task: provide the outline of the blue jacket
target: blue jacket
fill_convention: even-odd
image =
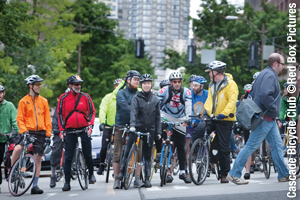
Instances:
[[[265,115],[274,118],[278,117],[280,112],[281,98],[277,96],[280,95],[280,90],[279,79],[277,75],[273,69],[271,67],[267,66],[259,75],[255,81],[253,87],[253,94],[252,98],[257,105],[263,110],[261,111],[267,111]],[[277,99],[275,103],[274,100],[277,98]]]

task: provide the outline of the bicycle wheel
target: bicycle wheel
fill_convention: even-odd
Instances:
[[[130,186],[133,178],[136,166],[136,160],[138,155],[137,148],[134,143],[128,155],[128,157],[126,163],[125,171],[124,182],[124,186],[125,190],[129,189]]]
[[[156,162],[153,160],[155,159],[157,154],[157,150],[155,146],[152,147],[151,156],[151,161],[152,165],[151,168],[151,172],[150,176],[149,181],[151,181],[155,170]]]
[[[283,156],[285,157],[287,152],[287,148],[288,140],[286,139],[288,139],[286,134],[282,134],[281,137],[282,141],[282,145],[281,149],[282,147]]]
[[[270,166],[270,161],[269,156],[270,158],[270,148],[267,146],[269,146],[265,140],[264,139],[262,146],[262,157],[263,171],[266,178],[269,179],[270,175],[271,165]]]
[[[163,161],[162,163],[160,175],[161,175],[161,181],[160,186],[162,187],[164,187],[162,186],[166,184],[167,170],[168,159],[169,151],[169,146],[166,145],[164,148],[163,155]]]
[[[33,180],[35,176],[37,166],[36,161],[33,155],[29,154],[26,154],[21,160],[19,159],[16,161],[11,169],[9,176],[8,184],[9,192],[14,196],[20,196],[27,192],[27,191],[31,186],[33,182]]]
[[[192,146],[190,153],[189,162],[189,170],[191,178],[195,185],[199,185],[203,184],[207,176],[209,165],[209,156],[207,146],[205,145],[205,141],[204,141],[200,139],[196,140]]]
[[[56,182],[59,182],[64,175],[64,171],[62,165],[59,170],[59,171],[56,172]]]
[[[177,149],[174,155],[174,159],[173,174],[174,176],[178,174],[180,169],[179,167],[179,163]]]
[[[109,180],[109,176],[111,165],[112,165],[113,149],[113,145],[109,145],[109,149],[107,153],[107,169],[106,178],[106,182],[107,184]]]
[[[81,188],[84,190],[88,189],[88,171],[87,167],[85,163],[85,159],[84,159],[82,151],[77,151],[76,163],[77,177]]]

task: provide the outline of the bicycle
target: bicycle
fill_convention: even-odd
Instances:
[[[203,138],[200,138],[193,142],[190,153],[189,162],[189,169],[191,178],[195,185],[200,185],[204,183],[208,175],[208,171],[210,167],[212,171],[214,170],[216,174],[218,181],[220,177],[219,174],[219,164],[218,162],[214,163],[211,163],[210,160],[209,152],[211,151],[211,143],[215,137],[215,133],[211,138],[210,134],[207,134],[207,128],[208,124],[207,123],[212,120],[219,120],[212,117],[209,119],[204,119],[198,115],[191,115],[188,117],[195,117],[195,118],[203,120],[206,124]],[[212,150],[212,155],[216,155],[217,154],[216,150]],[[234,115],[230,112],[229,117],[233,117]],[[228,116],[225,116],[225,118],[228,118]]]
[[[152,162],[151,169],[151,173],[149,179],[150,183],[151,182],[154,172],[156,173],[156,162],[154,160],[156,157],[157,151],[155,141],[153,141],[153,146],[151,152],[151,164]],[[141,172],[141,176],[140,176],[142,181],[145,182],[144,176],[145,172],[145,168],[143,168],[143,170]],[[145,162],[143,158],[143,160],[143,165]]]
[[[112,162],[113,155],[114,151],[114,145],[113,141],[114,139],[115,125],[111,125],[113,126],[108,128],[111,129],[113,129],[111,137],[110,142],[107,147],[107,151],[105,161],[104,163],[107,168],[106,169],[107,173],[106,174],[106,182],[107,184],[109,180],[109,176],[111,168],[113,167]]]
[[[10,158],[12,154],[14,147],[14,140],[13,142],[14,137],[18,134],[11,134],[13,133],[8,134],[4,134],[1,132],[0,131],[0,136],[3,136],[7,138],[7,140],[5,144],[5,148],[3,160],[3,164],[4,164],[0,169],[1,171],[1,168],[4,168],[4,171],[5,179],[7,179],[9,175],[9,173],[11,166],[11,160]],[[1,172],[0,174],[1,175]]]
[[[270,145],[266,142],[268,141],[264,140],[263,141],[261,145],[261,151],[262,149],[261,155],[261,159],[262,157],[261,161],[263,166],[263,171],[266,178],[269,179],[271,170],[271,167],[273,162],[271,154],[271,150]]]
[[[137,134],[137,138],[136,143],[133,144],[130,150],[126,161],[125,168],[125,172],[123,182],[125,190],[129,189],[130,186],[133,178],[136,167],[136,161],[138,156],[138,152],[140,149],[138,148],[141,136],[147,136],[147,144],[149,144],[149,140],[150,134],[149,132],[145,133],[138,132],[134,132],[134,134]]]
[[[178,126],[179,126],[183,123],[181,122],[173,122],[163,121],[161,122],[167,125],[168,125],[167,134],[167,139],[163,141],[163,144],[161,152],[160,165],[160,175],[161,181],[160,186],[163,187],[166,183],[166,179],[168,172],[172,172],[174,168],[171,165],[171,159],[174,155],[173,154],[173,143],[171,140],[172,131],[171,131],[173,127]],[[174,162],[173,160],[173,164],[174,166]]]
[[[39,141],[34,137],[30,136],[28,133],[24,133],[23,136],[23,140],[24,144],[23,149],[18,159],[13,165],[10,172],[9,176],[8,183],[9,192],[14,196],[20,196],[26,193],[27,191],[31,186],[35,177],[36,172],[37,168],[37,164],[35,159],[33,155],[29,153],[29,145],[34,142],[39,142],[43,143],[45,148],[49,144]]]

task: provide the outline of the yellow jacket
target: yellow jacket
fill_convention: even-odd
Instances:
[[[34,103],[32,97],[28,94],[19,101],[17,116],[16,120],[21,134],[30,130],[33,131],[38,131],[45,130],[46,132],[46,136],[51,138],[51,134],[52,126],[50,112],[48,102],[44,97],[40,96],[35,97]]]
[[[211,114],[215,114],[213,115],[216,116],[220,114],[225,114],[223,115],[227,116],[231,113],[235,114],[237,98],[238,98],[238,88],[234,80],[233,79],[231,74],[225,73],[225,80],[222,84],[217,93],[215,104],[216,110],[215,108],[215,113],[212,113],[213,105],[213,91],[214,87],[212,83],[210,83],[209,88],[209,92],[208,97],[205,103],[204,107],[206,110],[208,115],[211,116]],[[224,119],[226,121],[234,121],[235,117],[231,118],[229,117]]]

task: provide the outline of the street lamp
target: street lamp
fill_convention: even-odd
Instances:
[[[261,52],[261,71],[262,71],[264,67],[263,52],[263,47],[265,39],[265,34],[269,31],[265,30],[265,25],[263,22],[262,26],[262,30],[257,29],[252,22],[248,20],[248,19],[244,17],[232,16],[226,16],[225,19],[228,20],[236,20],[241,19],[246,21],[258,32],[262,35],[262,39]]]

